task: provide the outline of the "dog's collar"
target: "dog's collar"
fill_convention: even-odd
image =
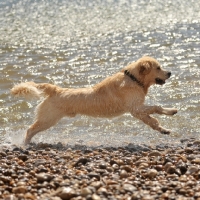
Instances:
[[[144,88],[144,86],[134,75],[130,74],[130,73],[127,69],[126,71],[125,69],[124,74],[130,77],[132,81],[135,81],[140,87]]]

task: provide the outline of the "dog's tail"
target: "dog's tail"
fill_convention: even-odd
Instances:
[[[39,98],[43,96],[49,96],[56,95],[54,94],[58,91],[59,87],[56,86],[51,84],[45,83],[37,84],[33,82],[24,82],[26,83],[21,83],[17,85],[14,86],[11,90],[11,94],[17,97],[20,96],[27,98]]]

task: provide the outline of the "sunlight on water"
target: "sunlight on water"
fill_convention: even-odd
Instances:
[[[178,114],[172,117],[166,116],[156,116],[164,127],[171,128],[173,133],[169,136],[162,135],[154,131],[128,114],[112,119],[98,119],[82,116],[62,119],[58,125],[36,136],[33,141],[37,142],[44,141],[51,143],[60,141],[71,144],[82,143],[90,146],[109,145],[124,145],[131,142],[154,144],[166,142],[177,143],[181,138],[194,137],[199,138],[198,134],[200,129],[199,117],[200,107],[199,99],[200,93],[200,83],[199,79],[200,73],[200,51],[199,47],[200,37],[200,1],[149,1],[148,5],[145,1],[114,0],[82,1],[46,0],[42,1],[20,0],[12,0],[6,1],[0,0],[0,82],[1,86],[0,97],[0,143],[8,142],[21,144],[26,130],[33,121],[34,108],[39,102],[13,98],[9,92],[13,85],[22,81],[47,82],[57,84],[63,87],[89,87],[101,81],[106,77],[115,73],[131,62],[144,55],[149,55],[158,59],[166,70],[172,71],[172,76],[163,87],[155,86],[151,88],[145,102],[150,105],[154,104],[169,107],[175,107],[179,109]]]

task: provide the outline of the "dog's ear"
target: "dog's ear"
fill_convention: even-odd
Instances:
[[[139,65],[139,73],[143,75],[148,75],[146,74],[150,73],[152,66],[151,62],[147,61],[142,61],[144,62],[140,62]]]

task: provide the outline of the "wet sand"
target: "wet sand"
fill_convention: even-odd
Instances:
[[[80,200],[78,199],[93,200],[107,199],[132,200],[141,199],[145,200],[162,199],[200,199],[200,141],[191,138],[191,139],[182,140],[179,146],[161,145],[154,147],[144,146],[131,143],[127,146],[115,148],[110,147],[90,148],[81,145],[69,146],[65,146],[60,143],[54,145],[41,143],[37,144],[32,144],[26,147],[12,146],[1,146],[0,151],[0,199],[50,199],[54,200],[67,199]]]

